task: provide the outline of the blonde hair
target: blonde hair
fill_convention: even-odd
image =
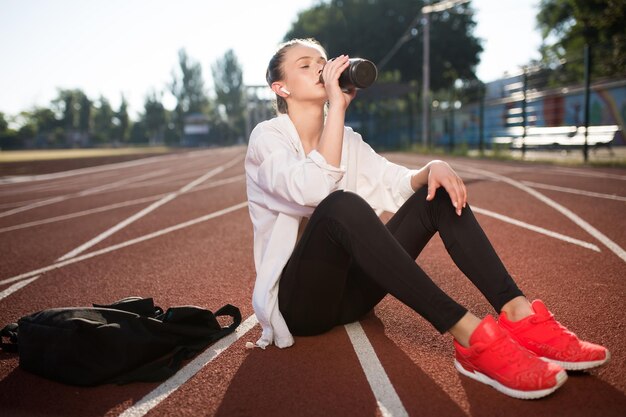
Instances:
[[[293,46],[300,45],[311,47],[319,49],[325,54],[327,53],[319,42],[313,38],[305,38],[307,39],[296,38],[280,44],[269,62],[266,72],[266,81],[270,87],[274,82],[283,80],[285,75],[284,73],[283,66],[285,52]],[[286,100],[282,97],[276,94],[276,101],[275,106],[278,113],[285,114],[288,112],[288,108]]]

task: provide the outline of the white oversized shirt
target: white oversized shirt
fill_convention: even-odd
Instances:
[[[262,327],[262,336],[255,344],[263,348],[272,343],[281,348],[290,346],[295,342],[278,308],[278,282],[283,269],[291,255],[296,243],[299,225],[303,217],[310,217],[316,206],[334,190],[344,190],[356,193],[366,200],[374,209],[395,212],[414,192],[411,186],[411,178],[417,171],[392,163],[376,153],[362,138],[349,127],[345,127],[340,168],[329,165],[321,154],[315,150],[306,155],[296,129],[288,115],[284,114],[257,125],[251,134],[245,160],[248,206],[254,230],[254,258],[257,275],[252,300],[254,311]]]

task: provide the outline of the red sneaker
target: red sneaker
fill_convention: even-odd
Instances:
[[[516,322],[512,322],[508,320],[506,313],[502,312],[499,318],[499,323],[502,328],[506,329],[517,342],[543,359],[553,362],[568,370],[581,370],[593,368],[607,363],[610,358],[610,353],[605,347],[580,340],[577,336],[559,323],[540,300],[535,300],[531,303],[535,314]]]
[[[534,399],[543,397],[550,394],[560,387],[567,379],[567,374],[560,366],[542,360],[518,344],[507,332],[500,328],[492,316],[487,316],[475,330],[470,339],[470,348],[465,348],[454,340],[455,352],[455,366],[460,373],[473,379],[491,386],[500,392],[519,399]]]

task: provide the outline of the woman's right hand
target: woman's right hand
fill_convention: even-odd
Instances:
[[[341,110],[345,111],[354,97],[356,96],[356,88],[345,93],[339,86],[339,78],[341,74],[349,65],[349,56],[345,55],[342,55],[328,61],[322,70],[322,75],[328,99],[330,110],[334,107],[340,106]]]

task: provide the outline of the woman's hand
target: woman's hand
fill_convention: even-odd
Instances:
[[[443,186],[451,198],[452,203],[456,210],[457,215],[461,215],[462,208],[466,207],[467,199],[467,190],[462,180],[450,166],[450,165],[443,161],[436,160],[429,163],[428,184],[428,190],[427,201],[431,201],[434,197],[437,188]]]
[[[345,111],[356,94],[356,89],[345,92],[339,87],[339,83],[338,81],[341,74],[349,65],[349,58],[346,54],[330,60],[329,60],[324,67],[322,71],[322,74],[329,104],[329,108],[333,108],[339,106],[342,111]]]

